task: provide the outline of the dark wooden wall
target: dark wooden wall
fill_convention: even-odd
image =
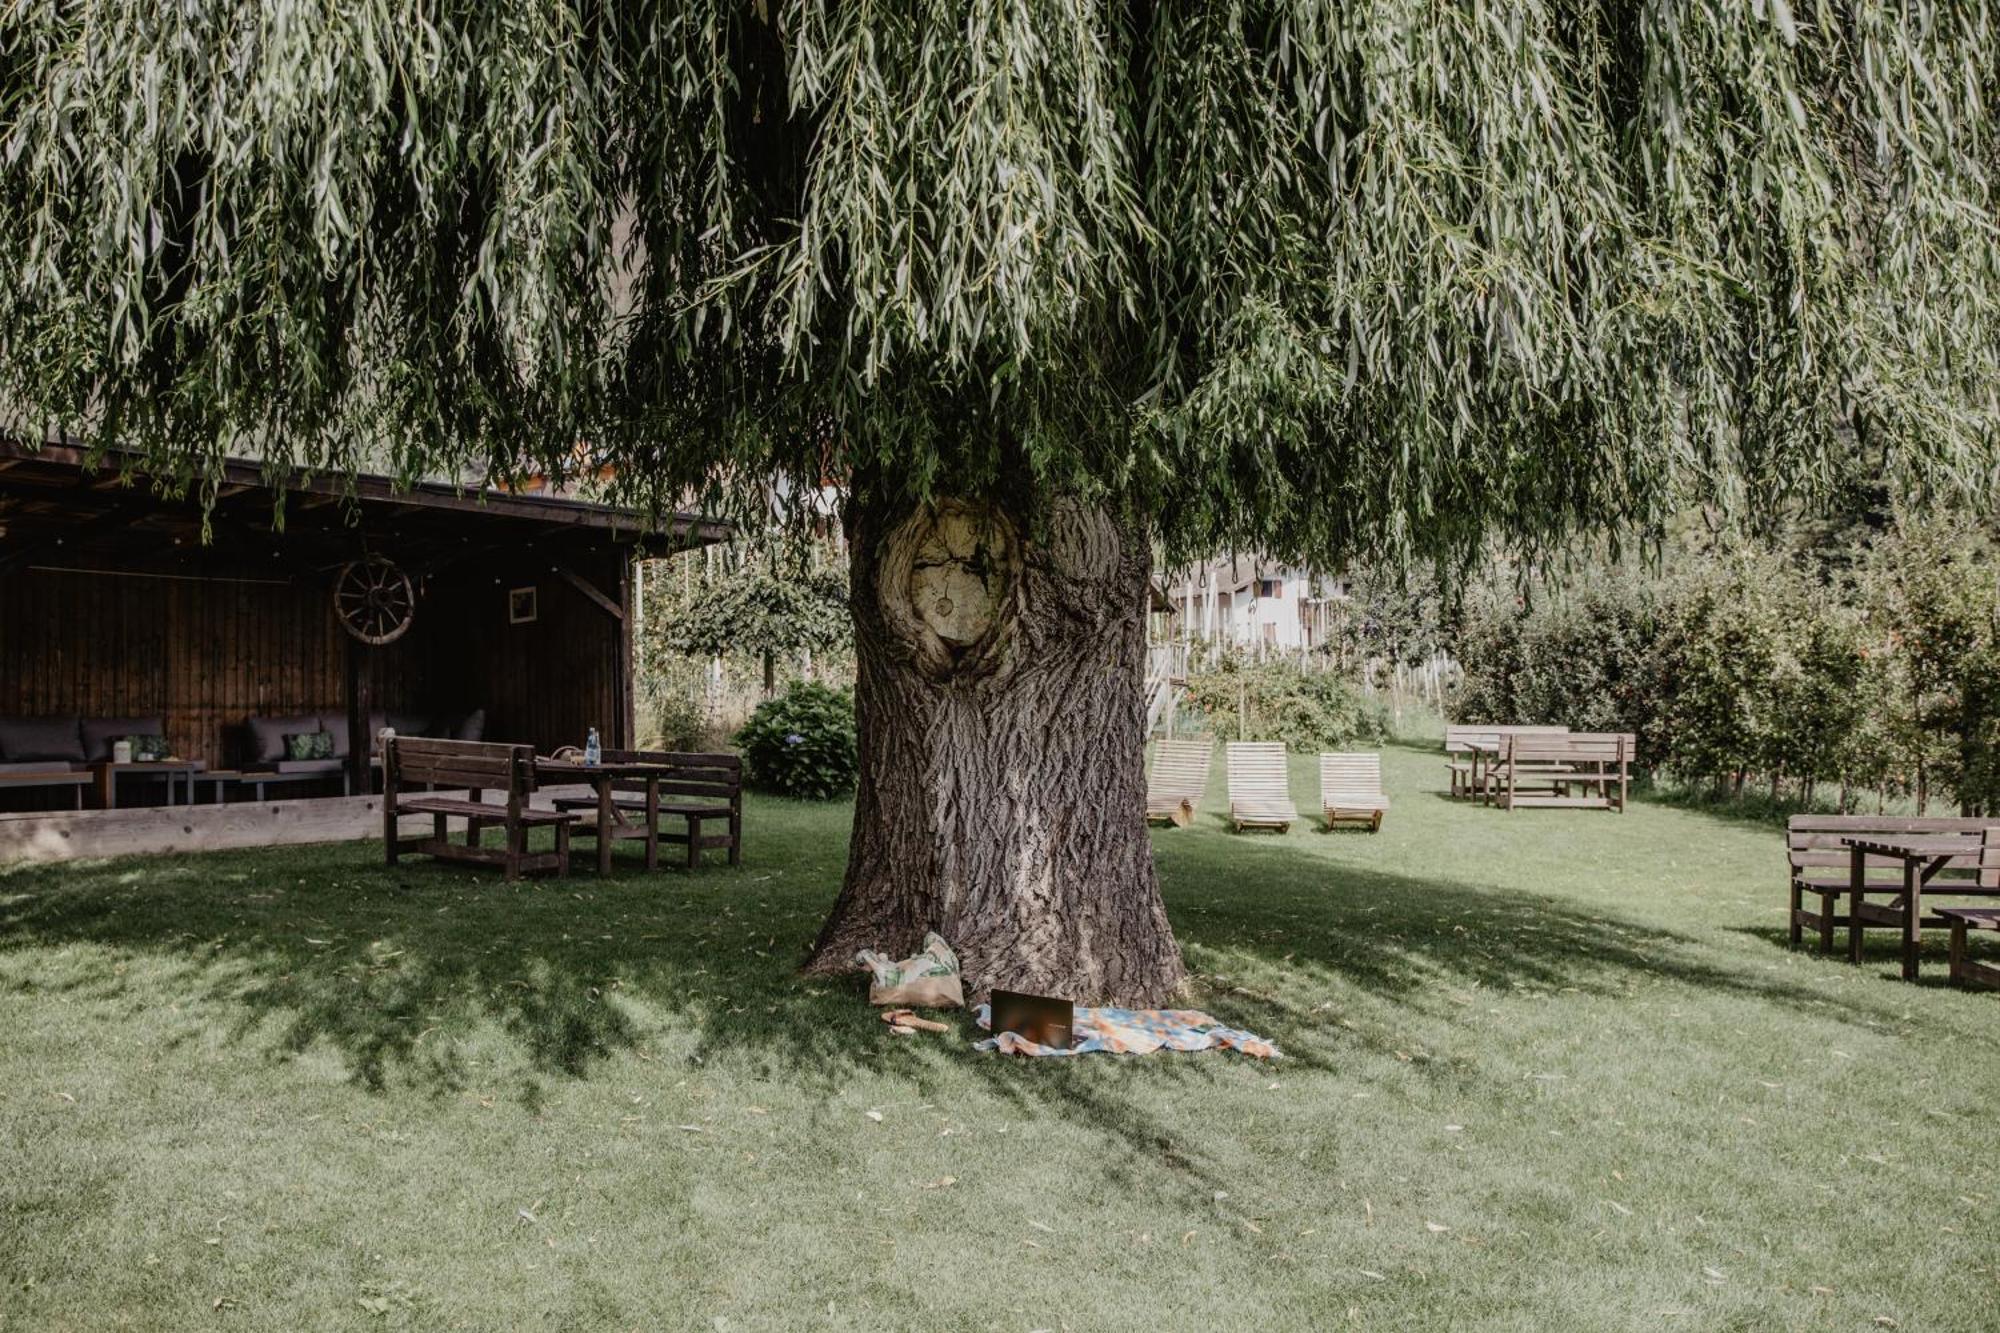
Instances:
[[[432,672],[441,679],[431,697],[453,692],[488,709],[488,738],[534,743],[543,754],[561,745],[582,745],[591,726],[597,727],[606,746],[625,744],[630,677],[621,624],[549,565],[517,561],[483,570],[474,579],[449,587],[434,585],[425,603],[434,633],[448,640],[429,649]],[[566,560],[563,568],[587,581],[612,601],[625,604],[623,557],[610,552],[602,557]],[[510,624],[508,594],[513,588],[535,587],[539,618],[528,624]]]
[[[165,714],[170,741],[179,753],[222,766],[240,759],[240,728],[245,716],[342,710],[346,638],[333,618],[327,586],[312,578],[290,579],[253,570],[206,577],[149,577],[129,572],[59,572],[29,568],[0,577],[0,716]],[[624,743],[630,660],[619,621],[545,565],[486,560],[478,568],[431,580],[408,635],[368,654],[375,708],[455,717],[483,705],[489,739],[530,742],[543,750],[582,742],[588,726],[598,725],[608,745]],[[625,563],[615,550],[574,556],[564,565],[622,604]],[[508,624],[507,589],[536,586],[540,617],[530,625]]]

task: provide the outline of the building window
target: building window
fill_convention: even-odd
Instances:
[[[1258,597],[1280,598],[1282,594],[1282,582],[1274,579],[1259,579],[1257,583],[1257,593]]]

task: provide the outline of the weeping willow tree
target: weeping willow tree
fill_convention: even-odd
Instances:
[[[485,5],[333,0],[19,1],[0,20],[0,395],[19,428],[121,446],[201,491],[230,451],[335,475],[365,466],[490,478],[612,467],[632,500],[755,504],[839,485],[850,539],[864,762],[846,882],[812,959],[837,968],[860,943],[896,950],[936,927],[959,945],[975,982],[1151,1003],[1183,979],[1141,824],[1143,596],[1155,547],[1177,557],[1230,543],[1309,560],[1451,558],[1492,534],[1544,548],[1588,527],[1653,524],[1686,500],[1761,505],[1812,498],[1857,450],[1903,490],[1977,492],[1989,486],[2000,374],[1993,172],[2000,38],[1987,0],[1417,0],[1200,2],[713,0]]]

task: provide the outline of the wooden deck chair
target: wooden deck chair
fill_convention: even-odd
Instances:
[[[1281,742],[1228,742],[1226,764],[1231,823],[1238,832],[1247,827],[1268,827],[1286,831],[1300,816],[1289,795],[1286,748]]]
[[[1186,827],[1191,823],[1206,792],[1212,759],[1212,741],[1205,739],[1163,739],[1158,744],[1148,783],[1145,812],[1148,822],[1166,820],[1178,827]]]
[[[1383,791],[1379,753],[1323,753],[1319,756],[1322,815],[1328,831],[1339,821],[1367,823],[1370,832],[1377,832],[1390,803]]]

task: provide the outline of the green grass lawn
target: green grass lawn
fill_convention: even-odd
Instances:
[[[754,800],[744,867],[506,884],[420,859],[389,872],[373,844],[0,870],[0,1328],[777,1328],[1094,1329],[1378,1328],[1993,1329],[2000,1320],[2000,996],[1948,990],[1937,955],[1919,986],[1897,981],[1886,940],[1861,968],[1784,949],[1782,839],[1772,827],[1644,804],[1627,813],[1486,810],[1447,802],[1435,752],[1388,752],[1393,809],[1382,833],[1230,835],[1211,808],[1194,829],[1155,834],[1170,913],[1197,981],[1194,1002],[1283,1045],[1274,1065],[1227,1054],[1036,1062],[975,1053],[963,1037],[891,1038],[852,983],[800,980],[792,970],[838,885],[848,810]],[[1293,790],[1309,802],[1316,781],[1301,758]]]

